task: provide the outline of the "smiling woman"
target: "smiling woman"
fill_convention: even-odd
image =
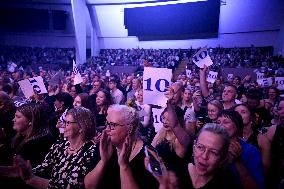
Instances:
[[[67,113],[64,124],[64,137],[68,140],[56,142],[50,149],[43,162],[34,168],[32,169],[30,163],[16,156],[14,163],[21,172],[20,176],[26,183],[35,188],[84,188],[83,179],[86,174],[98,163],[98,150],[92,141],[91,141],[95,134],[95,120],[93,115],[90,110],[82,107],[78,107],[70,110]]]

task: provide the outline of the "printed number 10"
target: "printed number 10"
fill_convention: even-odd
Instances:
[[[155,84],[155,86],[156,90],[160,92],[164,92],[166,91],[166,87],[170,86],[169,85],[169,82],[165,79],[158,79]],[[147,82],[147,86],[145,90],[149,91],[153,91],[151,88],[152,82],[150,77],[149,79],[143,80]],[[161,86],[161,82],[164,82],[164,88],[162,91]]]

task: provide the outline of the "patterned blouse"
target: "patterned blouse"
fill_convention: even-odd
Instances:
[[[84,188],[84,179],[85,175],[89,172],[95,167],[99,160],[99,150],[93,142],[86,142],[76,153],[70,154],[67,153],[67,149],[69,145],[69,141],[62,141],[52,145],[42,164],[38,165],[37,167],[33,168],[33,173],[38,176],[49,179],[49,184],[48,188],[64,188],[70,187],[70,189],[77,188],[75,189]]]

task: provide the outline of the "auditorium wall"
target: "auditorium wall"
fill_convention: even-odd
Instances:
[[[232,47],[236,46],[245,47],[253,44],[256,46],[275,46],[283,43],[278,41],[281,27],[281,20],[283,20],[284,9],[283,2],[278,0],[237,0],[239,1],[226,0],[226,5],[222,5],[220,11],[219,34],[219,38],[209,39],[179,40],[171,41],[140,41],[135,37],[127,37],[127,31],[123,25],[124,6],[120,5],[89,5],[92,7],[88,10],[95,11],[98,17],[96,21],[96,28],[99,39],[99,43],[101,48],[183,48],[188,48],[192,46],[194,48],[207,45],[213,47],[220,45],[224,47]],[[49,8],[60,8],[68,11],[70,16],[67,30],[63,32],[43,33],[10,33],[0,36],[0,44],[12,45],[31,46],[62,47],[74,47],[75,40],[74,27],[72,20],[72,16],[71,5],[53,5]],[[91,46],[90,28],[87,28],[87,49]],[[32,5],[37,7],[48,6],[46,5]]]

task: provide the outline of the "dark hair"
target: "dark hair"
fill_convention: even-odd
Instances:
[[[252,113],[248,105],[243,103],[239,104],[237,104],[231,108],[233,109],[234,111],[237,107],[242,106],[246,107],[247,109],[250,113],[250,118],[252,122],[251,128],[252,126],[253,131],[256,131],[258,129],[257,126],[256,121],[256,117],[254,113]]]
[[[111,95],[109,91],[105,89],[102,89],[97,92],[101,92],[100,91],[104,93],[106,98],[105,102],[106,102],[104,105],[102,112],[105,114],[107,113],[107,110],[109,106],[113,104],[113,100]],[[97,113],[101,110],[99,109],[98,109],[99,107],[97,106]]]
[[[69,109],[73,108],[73,104],[74,100],[70,94],[66,92],[62,92],[58,93],[56,96],[55,94],[55,99],[59,101],[64,103],[64,105],[65,109]]]
[[[261,93],[259,89],[251,88],[246,92],[245,96],[246,94],[246,97],[250,99],[261,100]]]
[[[15,109],[15,106],[13,101],[9,96],[8,94],[3,91],[0,91],[0,102],[5,106],[1,109],[0,114],[3,114],[11,110]]]
[[[243,120],[241,116],[237,111],[233,110],[229,109],[231,110],[224,110],[220,111],[220,114],[219,112],[218,117],[224,116],[225,117],[230,119],[236,126],[238,130],[238,132],[237,132],[239,137],[243,136],[242,135],[243,130],[244,126],[243,124]]]

